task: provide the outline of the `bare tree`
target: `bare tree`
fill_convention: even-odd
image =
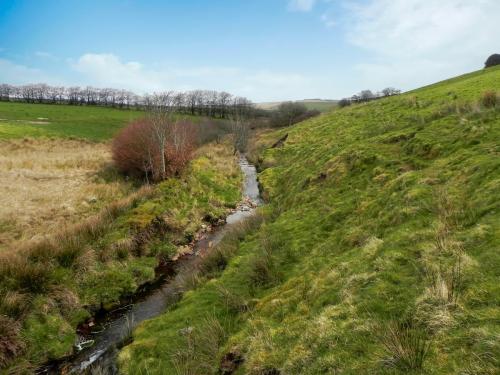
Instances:
[[[367,101],[371,100],[375,98],[375,96],[371,90],[364,90],[359,93],[359,97],[361,101]]]
[[[231,130],[233,137],[233,153],[235,154],[238,152],[244,153],[246,151],[248,142],[249,134],[249,125],[245,118],[241,114],[235,113],[231,117]]]
[[[42,84],[31,84],[20,86],[13,86],[6,84],[0,85],[0,100],[18,100],[33,103],[37,102],[79,105],[98,105],[124,108],[137,107],[147,109],[154,105],[154,100],[161,96],[162,106],[173,112],[197,115],[205,115],[210,117],[229,118],[235,111],[246,116],[253,110],[253,105],[248,99],[234,96],[226,92],[219,92],[211,90],[194,90],[187,92],[166,91],[160,94],[139,96],[130,91],[105,88],[101,89],[89,86],[82,88],[75,86],[67,88]]]
[[[99,90],[98,96],[98,100],[99,104],[106,106],[108,105],[108,100],[110,88],[103,88]]]
[[[68,100],[70,104],[78,104],[79,98],[79,94],[80,88],[76,86],[72,87],[69,87],[67,91],[68,99]]]
[[[401,90],[393,88],[394,87],[388,87],[382,90],[382,95],[386,97],[388,96],[399,95],[401,92]]]
[[[166,176],[166,149],[169,130],[172,121],[169,104],[171,92],[166,93],[162,93],[154,94],[151,98],[150,104],[147,110],[154,140],[154,144],[157,149],[160,160],[159,179],[164,179]]]
[[[3,100],[8,101],[12,92],[12,86],[11,86],[7,84],[1,84],[0,87],[0,100]]]

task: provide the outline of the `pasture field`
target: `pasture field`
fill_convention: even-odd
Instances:
[[[120,369],[127,374],[194,374],[217,373],[252,374],[498,374],[500,370],[499,282],[500,276],[500,67],[482,70],[397,96],[339,109],[275,132],[262,132],[253,149],[261,171],[259,177],[268,204],[261,209],[265,221],[258,229],[240,238],[230,251],[222,247],[215,261],[227,267],[205,266],[212,271],[199,280],[175,307],[158,317],[142,323],[133,335],[133,342],[120,351]],[[269,147],[287,134],[282,147]]]
[[[186,170],[179,176],[154,185],[146,185],[118,174],[112,165],[109,141],[116,132],[130,121],[143,115],[141,111],[84,106],[30,104],[1,102],[0,107],[0,229],[0,366],[8,372],[29,372],[45,361],[70,354],[76,339],[76,326],[100,308],[110,308],[119,304],[121,299],[134,293],[139,286],[154,279],[158,259],[169,259],[191,242],[207,218],[222,218],[240,201],[241,175],[230,141],[201,146]],[[154,223],[161,223],[162,230],[156,232]]]
[[[86,139],[93,141],[101,141],[109,139],[128,122],[144,115],[144,111],[100,107],[94,106],[57,105],[49,104],[34,104],[11,102],[0,102],[0,139],[5,139],[29,137],[46,137]]]
[[[121,199],[134,190],[133,183],[122,178],[112,170],[110,152],[108,140],[128,122],[143,115],[142,111],[116,109],[91,106],[78,106],[0,102],[0,250],[9,247],[15,243],[32,239],[84,218],[97,212],[112,201]]]
[[[13,246],[16,241],[27,241],[45,234],[57,232],[63,227],[96,213],[112,201],[122,199],[135,189],[134,184],[115,173],[112,168],[109,144],[65,139],[25,138],[23,139],[0,140],[0,250]]]

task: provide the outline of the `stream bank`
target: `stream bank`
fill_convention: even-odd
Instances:
[[[86,332],[80,332],[80,345],[82,349],[74,355],[68,358],[48,364],[38,369],[37,374],[77,374],[82,373],[94,366],[97,366],[108,374],[117,374],[116,359],[118,348],[126,345],[134,328],[144,321],[155,317],[161,314],[170,306],[177,302],[181,296],[178,286],[180,280],[192,271],[192,266],[198,255],[207,253],[219,243],[232,228],[254,214],[256,207],[262,204],[259,191],[256,168],[242,155],[238,163],[244,176],[243,193],[243,199],[236,209],[226,219],[226,223],[203,235],[196,243],[192,251],[177,257],[164,281],[154,285],[134,299],[134,303],[116,309],[94,320]]]

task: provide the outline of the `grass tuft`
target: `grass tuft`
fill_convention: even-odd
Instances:
[[[492,108],[496,106],[498,103],[498,96],[496,92],[492,90],[488,90],[483,93],[481,99],[481,103],[484,107],[488,108]]]
[[[402,321],[404,322],[393,321],[384,327],[384,333],[381,338],[381,342],[385,351],[387,356],[383,360],[384,365],[405,371],[412,370],[422,370],[425,360],[429,353],[430,345],[430,341],[426,329],[421,327],[410,321]]]
[[[21,338],[20,333],[20,329],[21,327],[19,323],[3,315],[0,315],[0,368],[4,368],[17,356],[25,349],[25,345]]]

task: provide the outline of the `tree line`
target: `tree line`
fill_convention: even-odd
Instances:
[[[366,102],[377,99],[390,96],[399,95],[401,92],[401,90],[392,87],[388,87],[378,92],[373,92],[370,90],[362,90],[360,93],[352,95],[350,98],[345,98],[341,99],[338,103],[340,107],[344,107],[354,103],[359,103]]]
[[[253,106],[252,102],[246,98],[233,95],[224,91],[206,90],[176,91],[165,91],[159,94],[152,94],[138,95],[128,90],[108,88],[99,88],[88,86],[84,87],[74,86],[70,87],[58,86],[51,86],[43,83],[35,84],[20,85],[0,84],[0,101],[17,101],[29,103],[36,103],[82,105],[95,105],[119,108],[148,108],[160,95],[164,104],[170,110],[179,113],[194,115],[200,115],[219,118],[226,118],[232,113],[252,110]]]

